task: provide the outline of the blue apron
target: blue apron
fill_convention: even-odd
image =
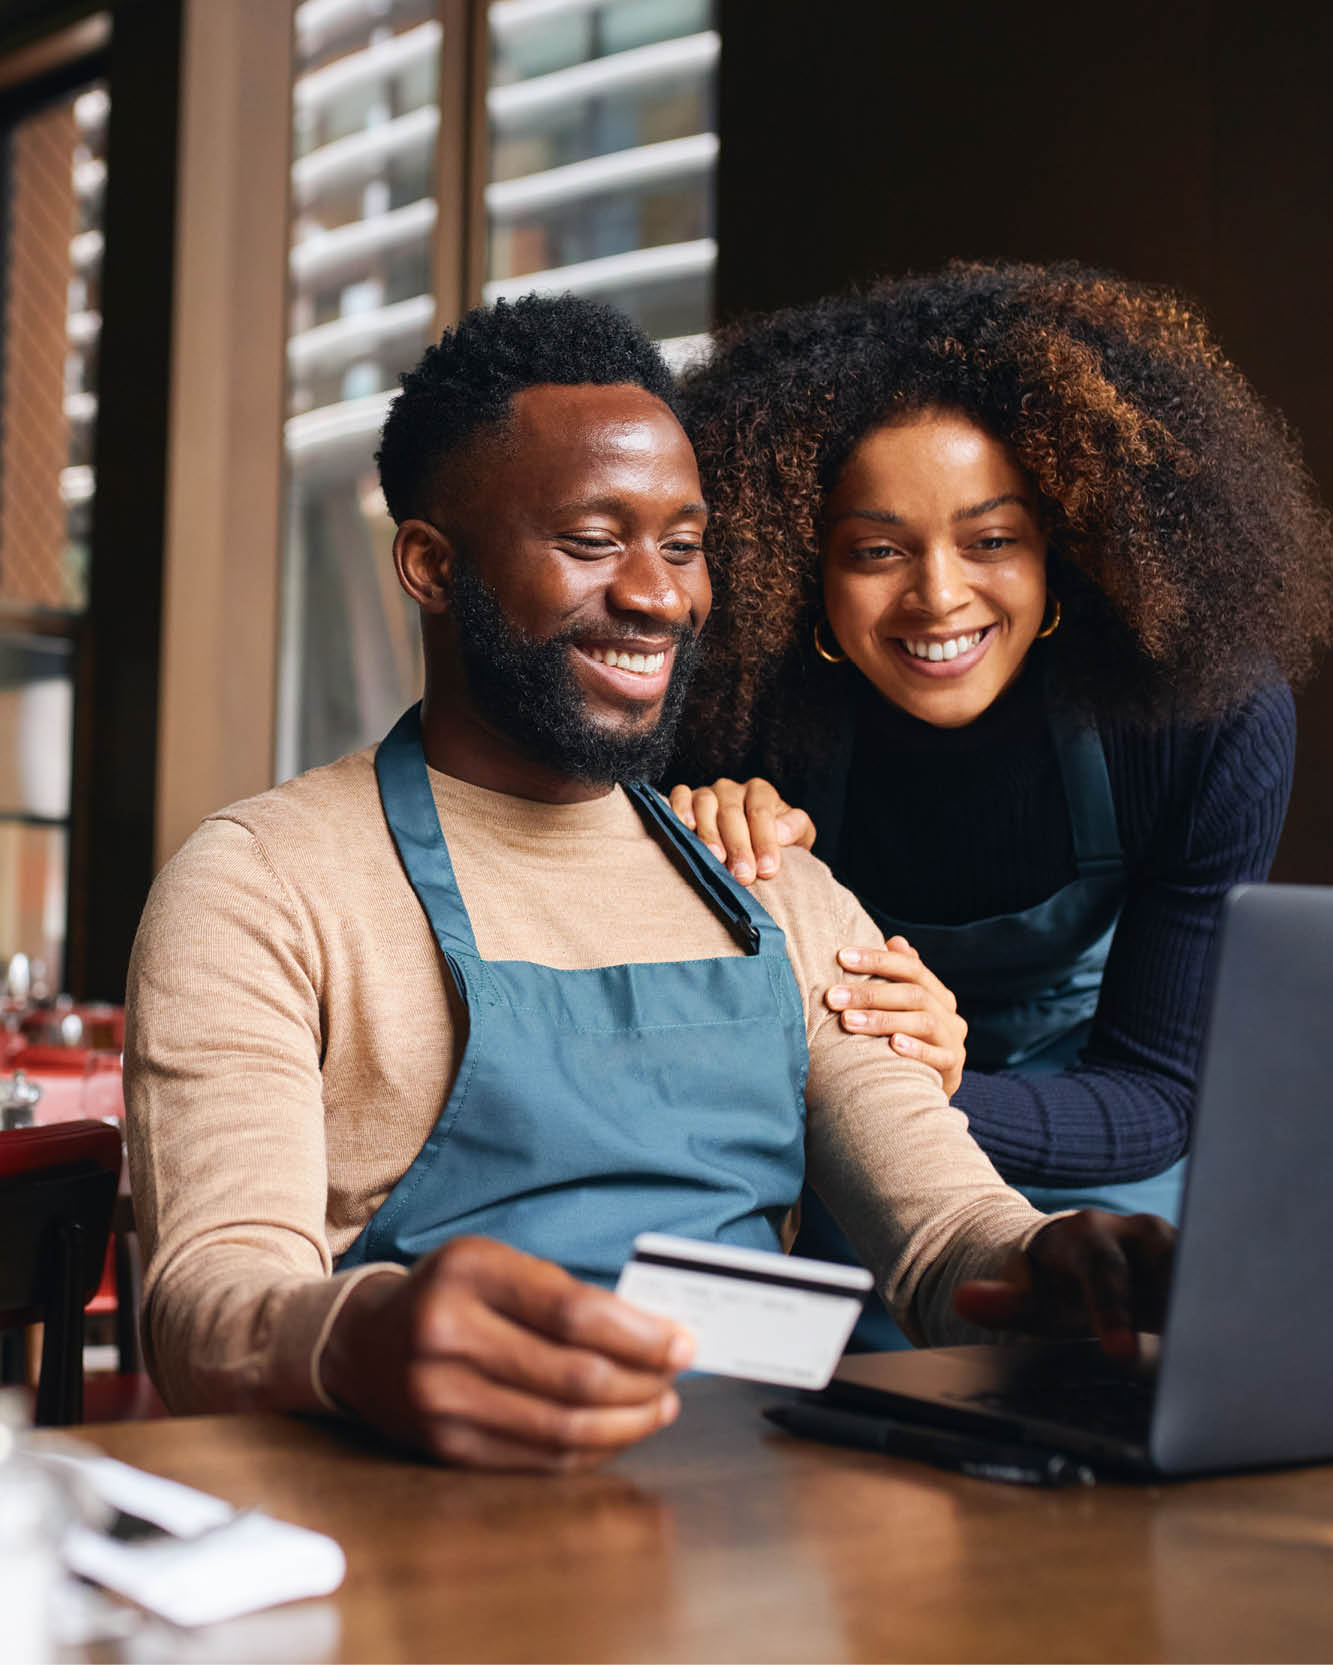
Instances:
[[[1077,877],[1040,903],[1014,913],[956,925],[906,922],[866,905],[886,937],[903,934],[935,974],[952,989],[968,1025],[968,1066],[988,1072],[1006,1070],[1032,1076],[1058,1073],[1076,1064],[1089,1036],[1110,944],[1127,888],[1127,876],[1102,744],[1095,728],[1080,726],[1048,699],[1046,709],[1070,820]],[[1183,1158],[1156,1176],[1133,1182],[1090,1183],[1082,1186],[1017,1186],[1042,1211],[1093,1207],[1126,1214],[1147,1211],[1177,1220],[1186,1164]],[[802,1197],[802,1223],[795,1250],[802,1254],[855,1262],[856,1254],[821,1201],[808,1187]],[[852,1343],[863,1350],[905,1348],[909,1341],[879,1302],[867,1306]]]
[[[340,1261],[344,1267],[378,1259],[409,1263],[455,1235],[481,1233],[560,1264],[582,1279],[613,1284],[638,1232],[654,1230],[777,1251],[781,1225],[800,1190],[804,1172],[804,1096],[808,1059],[803,1007],[779,927],[646,786],[626,787],[636,808],[732,930],[747,953],[715,959],[563,970],[526,962],[486,962],[479,955],[436,811],[421,743],[418,707],[411,709],[380,746],[375,763],[382,805],[403,866],[468,1010],[469,1033],[453,1089],[421,1151]]]

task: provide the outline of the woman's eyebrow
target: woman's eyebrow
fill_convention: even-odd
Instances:
[[[1031,502],[1021,494],[1004,494],[993,497],[971,506],[960,509],[952,514],[951,521],[955,523],[976,518],[989,513],[1005,504],[1016,504],[1031,511]]]

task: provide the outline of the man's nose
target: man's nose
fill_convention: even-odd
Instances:
[[[937,616],[944,616],[954,611],[966,601],[969,588],[965,565],[955,547],[951,545],[932,545],[923,551],[916,564],[911,594],[921,611]]]
[[[613,612],[642,615],[676,624],[689,619],[691,611],[691,598],[683,582],[680,568],[665,558],[655,545],[634,544],[627,548],[619,561],[608,589],[608,606]]]

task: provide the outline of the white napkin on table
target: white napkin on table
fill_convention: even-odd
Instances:
[[[329,1594],[343,1582],[346,1557],[333,1539],[256,1512],[237,1513],[222,1500],[108,1458],[62,1455],[49,1455],[106,1506],[161,1526],[164,1535],[125,1542],[81,1524],[69,1530],[61,1547],[68,1568],[184,1628],[212,1624],[276,1604]]]

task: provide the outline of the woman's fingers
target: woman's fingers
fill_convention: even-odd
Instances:
[[[934,1000],[933,996],[918,982],[902,971],[889,969],[866,982],[830,987],[826,997],[827,1005],[837,1011],[854,1012],[868,1019],[871,1033],[887,1034],[885,1027],[876,1022],[879,1016],[923,1009]]]
[[[887,1036],[899,1055],[921,1061],[939,1072],[946,1094],[952,1096],[960,1086],[966,1058],[966,1023],[957,1012],[954,995],[922,962],[907,940],[897,935],[880,948],[850,947],[839,952],[838,960],[845,967],[867,975],[862,983],[832,986],[825,996],[827,1006],[841,1014],[842,1027],[861,1036]]]
[[[744,884],[751,884],[755,878],[772,878],[780,868],[782,846],[793,841],[779,832],[778,821],[784,814],[798,817],[796,828],[801,831],[800,817],[809,825],[811,843],[813,839],[813,824],[800,812],[793,812],[770,782],[756,777],[742,783],[725,780],[713,784],[720,804],[719,829],[727,854],[726,861],[733,875]]]
[[[782,846],[798,846],[807,850],[812,849],[817,833],[816,827],[809,815],[799,807],[789,807],[784,804],[777,814],[775,825],[778,843]]]
[[[810,849],[815,839],[815,825],[804,811],[788,805],[770,782],[757,777],[743,783],[723,777],[708,787],[694,788],[678,784],[669,795],[673,811],[744,884],[774,876],[780,869],[782,848],[795,844]]]
[[[756,877],[758,855],[751,818],[752,814],[747,804],[745,789],[739,782],[719,781],[714,787],[719,806],[717,822],[719,837],[725,853],[723,859],[735,878],[743,884],[750,884]],[[770,815],[765,823],[760,816],[760,830],[767,841],[765,853],[770,865],[775,844]]]
[[[839,951],[839,963],[848,970],[874,977],[904,979],[913,979],[938,996],[947,1008],[956,1012],[956,1000],[952,991],[935,975],[905,938],[895,935],[882,947],[853,946]]]
[[[725,860],[726,854],[718,830],[719,800],[713,789],[706,787],[698,788],[678,787],[672,790],[671,801],[672,807],[687,827],[691,828],[719,861]]]
[[[937,1045],[899,1031],[890,1036],[890,1045],[899,1055],[927,1065],[939,1074],[947,1095],[951,1097],[961,1082],[962,1060],[957,1050],[951,1046]]]
[[[678,784],[670,790],[669,801],[672,810],[685,826],[693,831],[696,827],[696,822],[693,805],[694,794],[695,790],[684,784]]]

